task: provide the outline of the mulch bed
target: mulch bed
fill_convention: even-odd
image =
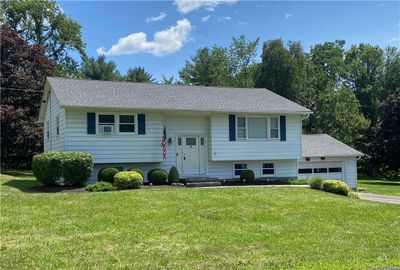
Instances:
[[[43,186],[39,187],[35,187],[31,189],[31,192],[35,192],[52,193],[76,193],[87,192],[84,187],[65,186]]]

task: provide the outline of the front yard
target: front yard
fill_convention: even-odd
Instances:
[[[393,181],[374,179],[359,179],[358,182],[358,187],[361,188],[365,188],[365,192],[377,194],[396,196],[400,196],[400,181]]]
[[[254,187],[241,187],[214,189],[147,189],[100,193],[41,193],[29,192],[30,187],[38,184],[30,175],[1,179],[1,269],[122,269],[260,269],[363,269],[400,266],[400,206],[363,201],[306,188]]]

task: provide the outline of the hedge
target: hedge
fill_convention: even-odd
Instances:
[[[46,152],[41,154],[35,155],[32,160],[32,165],[33,173],[37,180],[46,185],[55,185],[60,178],[61,178],[63,174],[62,157],[62,152]]]
[[[119,189],[135,189],[140,188],[141,185],[143,185],[143,178],[138,172],[132,171],[123,171],[125,172],[120,172],[115,175],[114,178],[114,185]]]
[[[348,196],[351,190],[347,184],[341,181],[337,180],[327,180],[323,182],[322,186],[322,190],[324,191],[333,193],[341,195]]]
[[[153,169],[149,171],[147,177],[148,175],[148,181],[151,183],[155,185],[162,185],[167,183],[168,175],[168,174],[165,170],[161,169]]]
[[[170,169],[168,176],[168,181],[170,184],[175,183],[179,183],[180,177],[179,178],[179,173],[176,167],[174,166],[173,165]]]
[[[93,184],[90,184],[85,187],[86,190],[92,192],[100,192],[113,191],[117,190],[117,186],[116,188],[112,183],[100,181]]]
[[[142,177],[144,180],[144,171],[142,169],[136,168],[132,168],[127,171],[133,171],[139,173]]]
[[[311,179],[310,178],[310,183],[309,183],[311,188],[314,189],[320,190],[322,189],[323,179],[320,177],[315,177]]]
[[[93,157],[89,154],[81,152],[46,152],[34,156],[32,160],[32,166],[33,172],[38,181],[39,181],[46,185],[51,185],[60,184],[60,181],[63,177],[66,185],[82,185],[91,176],[93,169]]]
[[[255,175],[253,171],[249,169],[244,169],[246,170],[242,170],[240,174],[240,180],[242,181],[249,182],[253,182],[255,178]]]
[[[103,167],[98,173],[98,181],[100,181],[112,183],[114,182],[114,176],[120,171],[116,168],[110,167]]]

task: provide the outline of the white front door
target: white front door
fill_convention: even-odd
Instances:
[[[205,174],[205,140],[204,136],[183,136],[178,138],[178,158],[180,155],[180,159],[178,161],[178,169],[180,169],[181,174],[186,175],[198,175]]]

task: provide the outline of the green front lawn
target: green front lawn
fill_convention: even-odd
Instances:
[[[400,181],[392,181],[373,179],[359,179],[358,182],[358,188],[365,188],[366,190],[362,192],[365,192],[379,194],[385,195],[400,196]]]
[[[183,189],[150,189],[97,193],[55,193],[51,194],[28,192],[29,188],[37,184],[31,176],[3,179],[1,187],[0,269],[191,269],[365,269],[400,266],[400,206],[369,202],[300,187],[239,187],[216,189],[187,188]]]

